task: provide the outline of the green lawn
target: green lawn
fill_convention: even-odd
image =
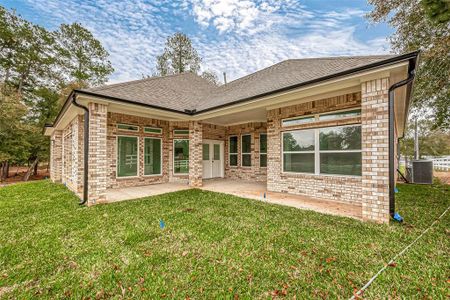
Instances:
[[[405,221],[403,225],[381,225],[366,223],[348,218],[332,216],[199,190],[191,190],[131,201],[92,207],[79,207],[77,198],[63,186],[43,181],[14,185],[0,189],[0,298],[96,298],[254,298],[291,297],[304,298],[348,298],[371,277],[387,261],[422,232],[450,203],[450,187],[437,184],[429,186],[400,185],[396,204]],[[378,278],[365,294],[365,298],[409,297],[442,299],[448,296],[450,261],[449,223],[450,215],[446,215],[431,231],[403,257]],[[159,226],[159,218],[165,219],[167,227],[162,230]]]

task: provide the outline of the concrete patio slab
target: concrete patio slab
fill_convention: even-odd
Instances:
[[[362,219],[362,206],[348,203],[314,198],[283,193],[267,192],[265,182],[254,182],[241,180],[221,179],[213,179],[203,180],[203,185],[201,189],[209,191],[223,193],[245,198],[253,199],[265,202],[293,207],[301,209],[305,209],[333,215],[347,216],[358,219]],[[107,203],[140,198],[190,189],[187,184],[179,183],[163,183],[143,186],[112,189],[107,190]]]
[[[185,190],[190,188],[187,184],[179,183],[164,183],[160,184],[156,184],[143,186],[122,188],[112,189],[108,189],[106,193],[106,201],[107,203],[120,201],[134,199],[151,196],[154,196],[167,193]]]
[[[255,182],[225,179],[213,179],[209,180],[204,180],[202,189],[210,191],[231,194],[236,196],[258,200],[265,202],[277,204],[315,211],[328,214],[343,216],[348,216],[357,219],[362,219],[362,205],[351,204],[343,202],[333,201],[283,193],[267,192],[265,182]]]

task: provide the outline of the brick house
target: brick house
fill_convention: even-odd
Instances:
[[[307,196],[318,199],[360,204],[363,219],[387,223],[394,209],[394,178],[396,166],[396,148],[398,137],[403,137],[418,52],[401,55],[364,56],[288,60],[220,86],[216,86],[191,73],[151,78],[74,91],[70,95],[53,124],[45,127],[45,134],[51,137],[51,180],[61,182],[81,196],[88,205],[106,201],[106,190],[111,189],[146,185],[150,189],[155,183],[184,182],[193,187],[200,187],[208,178],[223,178],[265,182],[268,191]]]

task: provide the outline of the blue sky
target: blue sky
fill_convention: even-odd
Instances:
[[[56,29],[61,23],[79,22],[92,31],[110,53],[110,59],[115,70],[109,82],[118,82],[141,78],[143,74],[151,74],[154,68],[155,57],[162,52],[166,37],[179,30],[187,34],[203,59],[202,67],[220,74],[226,71],[228,79],[232,80],[286,59],[326,56],[378,54],[389,53],[390,49],[387,39],[393,30],[385,24],[372,25],[363,17],[371,8],[365,1],[349,0],[210,0],[155,1],[143,0],[0,0],[0,4],[8,8],[13,8],[26,19],[52,30]]]

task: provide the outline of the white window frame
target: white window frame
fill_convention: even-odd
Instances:
[[[162,138],[154,137],[144,137],[144,141],[143,148],[144,146],[143,153],[143,175],[144,177],[148,177],[161,176],[163,172],[163,142]],[[145,140],[147,139],[156,139],[160,140],[160,149],[161,147],[160,154],[160,173],[158,174],[145,174]]]
[[[251,150],[252,134],[242,134],[241,137],[241,167],[244,168],[251,168],[252,166],[252,154]],[[243,138],[246,136],[250,136],[250,152],[243,152]],[[244,166],[243,163],[243,155],[250,155],[250,166]]]
[[[121,179],[138,178],[140,173],[139,171],[140,169],[140,149],[139,144],[140,146],[139,136],[133,135],[116,135],[116,179]],[[118,144],[119,137],[133,137],[137,139],[137,175],[127,176],[118,176],[119,170],[119,160],[118,156],[119,148],[119,142]]]
[[[281,120],[281,126],[282,128],[286,128],[308,124],[313,124],[317,122],[325,122],[339,120],[343,120],[355,118],[355,116],[345,117],[340,118],[331,120],[320,120],[320,116],[350,111],[361,110],[361,107],[352,107],[354,108],[349,108],[331,111],[321,113],[305,115],[295,117],[285,118]],[[312,122],[308,122],[300,124],[284,125],[284,121],[286,121],[298,119],[304,119],[306,118],[313,118]],[[360,114],[359,117],[361,116]]]
[[[146,134],[150,134],[161,135],[163,132],[162,128],[157,127],[153,127],[145,126],[143,130],[144,133]],[[160,132],[146,132],[146,129],[154,130],[158,130]]]
[[[175,173],[175,142],[178,141],[183,140],[187,140],[189,143],[190,145],[190,142],[188,138],[175,138],[177,139],[173,139],[172,148],[172,175],[175,176],[188,176],[189,174],[189,166],[188,168],[188,172],[186,173]],[[189,165],[190,157],[190,150],[188,147],[189,151],[189,158],[188,163]]]
[[[267,162],[268,164],[267,157],[267,143],[268,145],[267,133],[260,133],[259,136],[259,167],[262,168],[267,168]],[[264,135],[266,136],[266,152],[261,152],[261,136]],[[266,166],[261,166],[261,156],[264,155],[266,156]]]
[[[361,124],[349,124],[347,125],[343,125],[320,127],[308,128],[282,131],[280,136],[281,142],[281,173],[290,174],[318,175],[323,176],[346,177],[361,178],[363,175],[354,175],[336,174],[320,173],[320,153],[361,153],[362,156],[362,144],[361,149],[357,150],[320,150],[320,130],[325,128],[344,127],[355,127],[357,126],[361,127]],[[284,133],[290,132],[305,131],[308,130],[314,130],[314,151],[284,151]],[[314,153],[314,173],[302,172],[296,172],[284,171],[284,153]]]
[[[131,132],[139,132],[139,126],[137,125],[122,123],[117,123],[116,126],[117,130]],[[137,129],[135,130],[119,128],[120,125],[135,127]]]
[[[314,130],[317,128],[304,128],[306,129],[290,130],[282,131],[281,134],[281,171],[282,173],[291,174],[297,174],[314,175],[318,175],[317,170],[317,157],[316,152],[315,154],[318,145],[318,141],[317,143],[318,138],[317,134]],[[307,130],[314,131],[314,144],[314,150],[300,151],[284,151],[284,133],[302,131],[307,131]],[[284,155],[285,153],[300,154],[314,154],[315,162],[314,172],[300,172],[284,171]]]
[[[179,137],[188,137],[189,135],[189,129],[174,129],[173,131],[173,135]],[[187,133],[175,133],[178,131],[187,131]]]
[[[235,168],[239,167],[239,137],[236,135],[232,135],[228,136],[228,164],[230,168]],[[232,137],[236,137],[237,148],[237,152],[230,152],[231,145],[230,140]],[[230,159],[231,155],[236,155],[237,161],[236,165],[232,165],[230,164],[231,160]]]

